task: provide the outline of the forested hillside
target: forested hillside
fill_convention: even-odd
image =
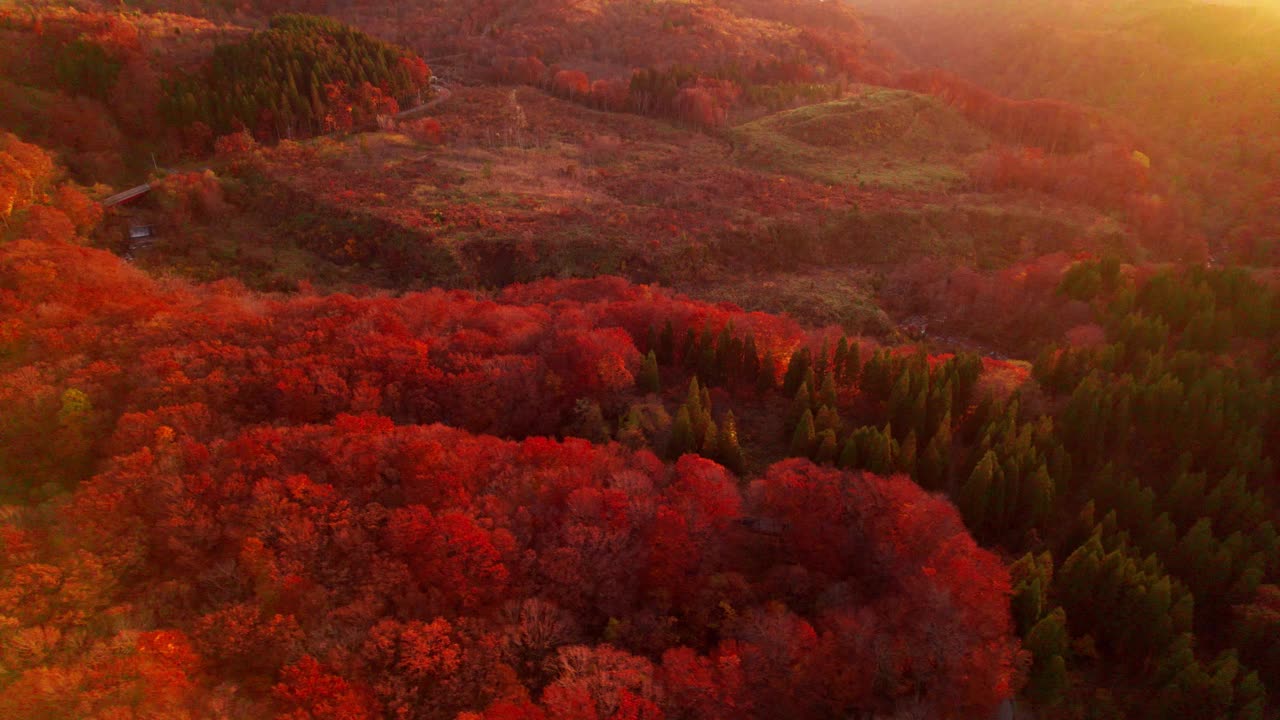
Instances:
[[[1183,3],[959,3],[699,2],[220,3],[150,0],[123,7],[85,0],[0,8],[0,718],[211,718],[519,720],[714,720],[726,718],[1274,720],[1280,691],[1280,271],[1280,206],[1272,148],[1280,126],[1263,86],[1272,68],[1268,10]]]
[[[367,717],[375,713],[440,718],[471,710],[487,717],[718,716],[727,706],[750,716],[811,716],[902,707],[985,713],[1013,688],[1018,656],[1007,602],[1008,574],[993,554],[974,545],[952,505],[902,478],[845,472],[751,452],[758,471],[747,484],[720,465],[687,454],[666,464],[649,450],[667,436],[663,395],[636,387],[658,379],[635,346],[653,326],[741,328],[761,384],[777,375],[780,354],[804,338],[797,325],[777,318],[703,305],[611,280],[514,287],[494,298],[440,291],[397,298],[335,296],[259,297],[231,285],[198,288],[151,280],[108,254],[59,241],[19,240],[3,248],[5,419],[0,438],[6,500],[3,610],[6,676],[0,703],[8,717],[120,712]],[[727,414],[722,445],[738,448]],[[846,683],[881,663],[878,677]]]
[[[377,115],[395,115],[402,105],[422,104],[429,90],[430,70],[421,58],[373,39],[335,21],[311,16],[288,15],[273,17],[269,31],[251,35],[244,43],[217,46],[205,72],[171,82],[164,103],[164,112],[171,123],[183,128],[202,122],[213,134],[222,135],[252,127],[257,135],[275,139],[367,126]]]

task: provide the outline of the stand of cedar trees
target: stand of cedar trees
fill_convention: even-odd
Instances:
[[[209,63],[194,74],[181,76],[167,83],[163,114],[170,123],[183,129],[200,122],[219,135],[247,129],[262,139],[307,136],[358,124],[378,114],[394,114],[402,104],[412,104],[423,99],[429,88],[431,72],[423,60],[409,51],[376,39],[329,18],[292,14],[273,17],[268,30],[254,34],[240,42],[217,46]]]

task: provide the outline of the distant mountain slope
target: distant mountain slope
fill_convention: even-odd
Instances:
[[[1006,96],[1017,98],[1051,97],[1101,108],[1126,119],[1138,132],[1165,147],[1152,150],[1154,162],[1175,171],[1184,187],[1200,195],[1205,230],[1215,235],[1228,236],[1259,201],[1259,186],[1280,173],[1280,83],[1280,14],[1263,7],[1229,6],[1179,0],[1163,2],[1011,2],[991,0],[939,3],[862,0],[854,4],[867,15],[872,36],[893,46],[913,65],[947,69]]]
[[[253,0],[238,5],[261,17],[287,11],[328,14],[385,39],[398,42],[450,65],[472,71],[485,68],[502,56],[534,56],[546,63],[580,67],[593,74],[625,74],[635,67],[692,64],[704,69],[729,68],[745,72],[771,65],[808,65],[818,74],[834,74],[855,67],[865,45],[859,17],[850,6],[817,0],[757,0],[633,2],[629,0],[427,0],[411,3],[376,0]],[[136,4],[149,9],[184,9],[209,16],[228,15],[221,5],[177,0],[146,0]]]

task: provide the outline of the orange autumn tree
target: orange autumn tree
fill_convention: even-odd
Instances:
[[[64,179],[64,170],[56,164],[52,156],[40,147],[23,142],[13,135],[4,132],[0,136],[0,225],[22,237],[48,242],[70,242],[91,232],[102,219],[103,211],[99,204],[91,200],[74,184]]]

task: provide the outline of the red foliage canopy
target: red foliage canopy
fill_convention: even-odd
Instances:
[[[617,280],[546,282],[509,288],[493,299],[443,290],[391,298],[255,296],[230,283],[198,289],[149,279],[107,254],[68,244],[19,241],[0,248],[1,398],[10,410],[0,428],[1,469],[15,477],[86,477],[57,513],[54,544],[5,520],[0,526],[5,549],[0,614],[14,619],[30,653],[4,658],[15,680],[0,688],[0,707],[106,714],[142,691],[144,714],[237,702],[234,715],[357,718],[382,714],[450,719],[465,711],[495,718],[826,717],[918,707],[936,717],[976,717],[1010,693],[1017,650],[1008,615],[1008,578],[998,562],[966,536],[952,506],[903,479],[844,473],[793,460],[770,468],[745,497],[730,472],[693,455],[668,466],[649,452],[545,437],[579,396],[606,400],[629,384],[640,359],[633,339],[668,317],[679,330],[734,323],[774,350],[798,341],[797,328],[776,318],[696,303]],[[137,651],[79,655],[58,639],[73,632]],[[429,423],[440,422],[525,438],[519,442]],[[779,529],[770,536],[746,530],[763,522]],[[111,615],[121,622],[86,625],[86,618]]]

